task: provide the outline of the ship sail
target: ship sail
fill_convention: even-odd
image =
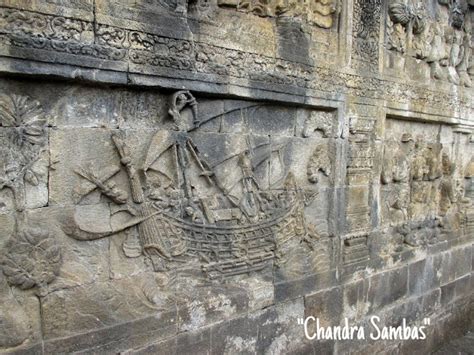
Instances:
[[[256,144],[249,138],[234,153],[211,165],[203,156],[189,133],[213,118],[199,119],[196,100],[188,91],[181,91],[172,96],[172,103],[169,113],[173,118],[177,131],[157,131],[152,138],[142,166],[137,168],[132,161],[130,151],[123,136],[114,134],[112,138],[129,179],[132,200],[125,203],[116,190],[107,192],[120,206],[103,215],[110,228],[91,230],[88,216],[97,215],[93,210],[90,214],[82,208],[77,208],[68,234],[77,239],[84,240],[99,239],[136,226],[141,252],[150,258],[156,271],[164,271],[173,263],[192,259],[201,261],[203,271],[211,278],[230,276],[262,269],[272,260],[278,263],[278,248],[296,236],[304,238],[306,231],[303,208],[304,200],[293,175],[282,168],[278,177],[274,172],[274,164],[284,167],[283,153],[288,146],[261,140]],[[131,215],[127,221],[118,224],[113,223],[114,214],[123,211]],[[188,107],[192,110],[192,119],[182,117],[181,112]],[[228,164],[232,167],[239,167],[229,174],[221,167]],[[280,181],[284,181],[279,189],[273,187]],[[124,245],[124,251],[130,253],[130,246]],[[137,245],[133,245],[132,254],[136,254]],[[94,181],[102,182],[102,179],[88,179]],[[111,190],[104,187],[103,191]]]

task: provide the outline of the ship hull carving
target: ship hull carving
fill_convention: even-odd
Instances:
[[[129,238],[123,246],[125,254],[136,256],[136,251],[150,259],[155,271],[164,272],[191,263],[198,263],[206,276],[212,280],[260,271],[268,266],[277,267],[286,262],[281,247],[292,241],[299,243],[310,240],[303,207],[315,196],[305,192],[297,186],[295,178],[291,172],[282,177],[278,185],[263,189],[255,174],[256,167],[264,164],[275,155],[281,159],[284,144],[272,149],[266,145],[254,146],[247,142],[248,148],[224,159],[228,161],[235,158],[236,166],[240,173],[236,182],[226,188],[215,174],[216,164],[212,167],[201,155],[197,146],[188,133],[199,128],[201,121],[197,116],[197,102],[189,92],[183,91],[172,96],[170,113],[179,132],[174,136],[169,134],[156,133],[142,167],[137,166],[132,158],[126,139],[121,133],[114,133],[111,138],[129,181],[130,198],[110,180],[117,174],[117,167],[107,168],[113,172],[102,178],[90,168],[78,167],[77,174],[86,179],[87,189],[77,189],[89,193],[97,188],[102,194],[111,200],[109,207],[98,211],[87,210],[89,206],[77,206],[63,231],[77,240],[94,240],[135,229],[138,237],[137,244],[130,246]],[[192,184],[193,168],[197,170],[197,175],[215,192],[203,197]],[[159,173],[162,178],[166,177],[166,189],[161,188],[165,185],[161,180],[159,191],[152,191],[146,179],[153,173]],[[175,164],[175,171],[166,171],[157,163],[164,154],[170,154]],[[238,184],[240,188],[240,196],[233,195],[232,190]],[[96,218],[101,215],[102,227],[89,219]],[[183,113],[188,108],[192,118],[187,121]],[[121,214],[120,223],[114,221],[117,214]],[[124,222],[123,213],[128,216]]]

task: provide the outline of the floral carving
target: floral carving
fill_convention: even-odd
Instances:
[[[400,1],[397,1],[389,5],[389,10],[390,16],[395,23],[399,23],[404,26],[410,27],[409,32],[414,31],[412,32],[418,34],[423,31],[426,25],[425,19],[423,15],[423,8],[420,6],[416,6],[413,4],[406,4]]]
[[[46,119],[40,106],[39,102],[30,99],[24,96],[13,95],[9,96],[3,94],[0,98],[0,127],[5,128],[0,135],[0,190],[4,188],[10,188],[13,192],[15,197],[16,207],[20,211],[24,209],[24,183],[26,182],[34,186],[38,186],[40,177],[33,167],[33,166],[38,159],[47,140],[45,134]]]
[[[378,51],[379,24],[381,19],[381,0],[370,0],[366,1],[360,0],[355,0],[353,7],[353,45],[352,54],[356,62],[353,64],[360,65],[372,71],[377,66],[379,58]]]
[[[45,295],[47,285],[54,281],[59,272],[62,259],[60,249],[53,238],[50,237],[48,231],[37,227],[29,227],[19,233],[7,243],[4,254],[0,258],[0,264],[9,284],[18,287],[23,290],[31,289],[36,287],[39,295]]]

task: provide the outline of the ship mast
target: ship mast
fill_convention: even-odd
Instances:
[[[113,134],[112,139],[119,153],[121,159],[121,163],[125,166],[130,181],[130,185],[132,194],[132,198],[134,202],[140,204],[144,202],[145,200],[143,189],[138,172],[132,162],[130,151],[128,147],[125,143],[122,137],[117,134]]]

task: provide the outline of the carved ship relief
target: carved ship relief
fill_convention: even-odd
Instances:
[[[315,197],[314,193],[307,192],[298,187],[294,176],[290,171],[273,186],[262,188],[254,172],[255,168],[265,163],[271,166],[271,157],[277,155],[281,161],[285,145],[271,146],[267,143],[254,145],[247,141],[247,148],[228,157],[213,167],[203,158],[190,136],[190,132],[197,130],[203,122],[199,120],[197,102],[189,91],[180,91],[172,95],[169,113],[173,119],[177,132],[158,131],[152,139],[142,169],[137,169],[131,157],[130,150],[122,134],[112,134],[112,140],[118,152],[130,184],[131,198],[110,179],[120,172],[120,167],[111,167],[98,174],[91,168],[80,168],[75,171],[84,181],[75,191],[78,202],[96,188],[112,201],[111,213],[103,215],[109,219],[116,213],[126,211],[129,217],[121,223],[106,223],[114,227],[99,230],[96,222],[92,223],[89,217],[97,218],[98,212],[77,208],[72,219],[63,228],[67,235],[79,240],[94,240],[125,231],[127,236],[122,248],[127,257],[136,257],[143,254],[151,259],[155,271],[164,271],[197,261],[209,279],[216,279],[259,271],[272,264],[278,266],[285,262],[285,256],[281,248],[292,241],[307,243],[312,248],[311,234],[305,222],[304,207]],[[237,180],[232,187],[224,187],[214,172],[217,165],[234,159],[240,169]],[[212,194],[202,197],[192,182],[193,174],[205,182]],[[174,174],[167,167],[156,163],[167,153],[171,158]],[[181,114],[186,109],[190,109],[193,117],[189,120]],[[240,184],[240,197],[230,192]],[[150,184],[153,175],[156,181]],[[192,172],[197,167],[198,173]]]

